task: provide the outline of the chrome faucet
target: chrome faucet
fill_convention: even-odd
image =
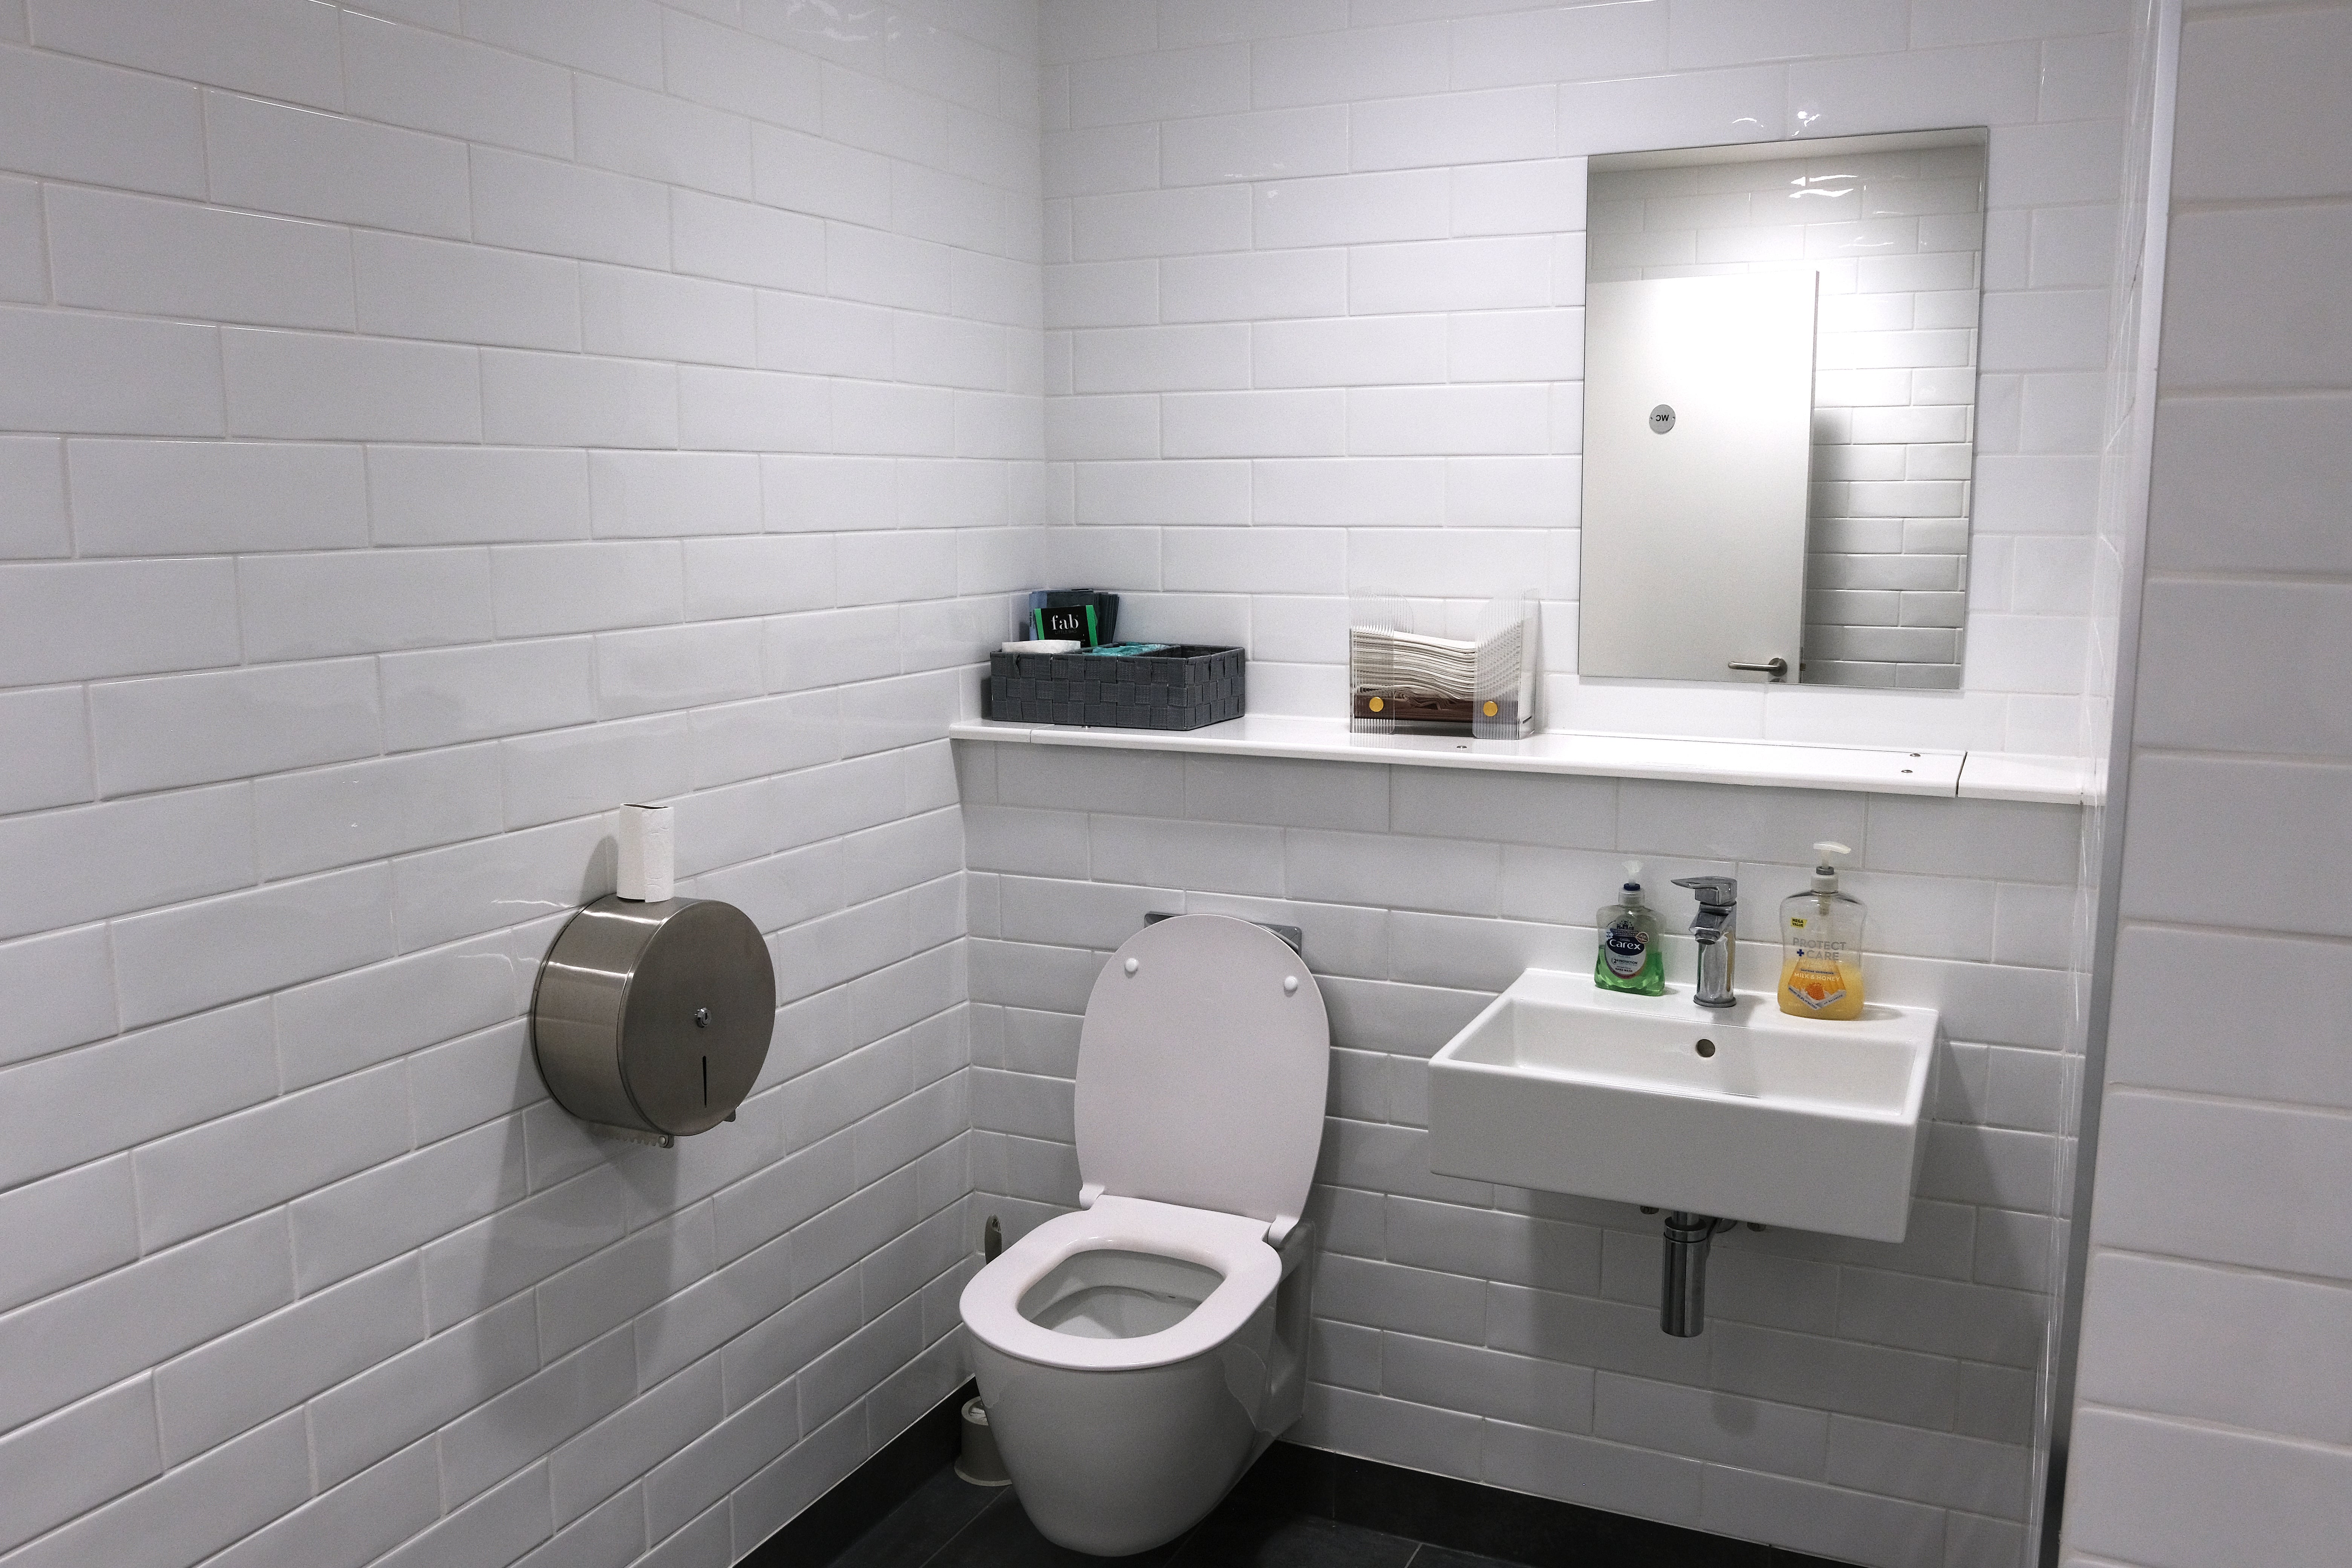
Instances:
[[[1727,1009],[1738,1005],[1733,986],[1736,938],[1735,917],[1738,885],[1733,878],[1710,876],[1675,879],[1675,885],[1690,889],[1700,904],[1690,931],[1697,944],[1697,983],[1693,1001],[1699,1006]]]

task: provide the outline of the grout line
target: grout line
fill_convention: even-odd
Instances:
[[[923,1565],[936,1563],[943,1559],[953,1545],[974,1529],[978,1524],[1014,1495],[1010,1486],[999,1489],[998,1496],[992,1497],[972,1514],[934,1551],[922,1560]]]

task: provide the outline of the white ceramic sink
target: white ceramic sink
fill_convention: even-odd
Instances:
[[[1653,998],[1599,990],[1587,974],[1528,969],[1438,1053],[1430,1066],[1431,1168],[1445,1174],[1874,1240],[1902,1240],[1920,1155],[1938,1016],[1933,1009],[1872,1004],[1857,1020],[1827,1022],[1782,1015],[1768,994],[1742,992],[1734,1009],[1699,1009],[1684,985]]]

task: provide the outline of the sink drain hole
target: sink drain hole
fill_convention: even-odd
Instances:
[[[1711,1058],[1716,1054],[1717,1047],[1711,1039],[1702,1038],[1696,1042],[1696,1054],[1702,1058]]]

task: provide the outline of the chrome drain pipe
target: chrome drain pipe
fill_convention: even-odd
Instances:
[[[1732,1227],[1738,1222],[1675,1210],[1664,1218],[1661,1315],[1661,1330],[1671,1337],[1696,1337],[1704,1331],[1706,1260],[1712,1236]]]

